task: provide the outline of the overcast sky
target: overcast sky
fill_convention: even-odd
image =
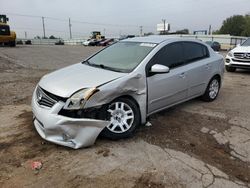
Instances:
[[[228,17],[237,14],[245,14],[250,12],[250,0],[128,0],[124,1],[118,0],[0,0],[0,13],[6,13],[10,19],[10,25],[17,33],[19,37],[24,37],[25,30],[30,38],[37,35],[42,36],[42,21],[40,17],[26,17],[17,15],[28,15],[41,16],[62,19],[57,20],[45,18],[46,36],[52,35],[64,37],[69,37],[68,18],[70,17],[72,21],[72,27],[73,37],[89,36],[91,31],[95,30],[99,30],[109,36],[117,36],[120,34],[139,34],[139,25],[143,26],[143,32],[152,32],[156,33],[156,24],[161,22],[162,19],[166,19],[166,22],[170,23],[172,31],[186,28],[191,31],[207,29],[211,23],[213,30],[217,30],[221,25],[223,20]],[[98,23],[96,24],[86,24],[86,22],[91,23]]]

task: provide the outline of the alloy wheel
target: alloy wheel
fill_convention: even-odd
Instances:
[[[123,102],[113,102],[109,107],[107,111],[109,112],[110,116],[110,123],[107,127],[111,132],[116,133],[123,133],[129,130],[131,127],[134,121],[134,113],[131,107],[127,104]]]
[[[219,83],[217,79],[215,79],[210,83],[209,90],[209,96],[211,99],[215,99],[218,94],[219,90]]]

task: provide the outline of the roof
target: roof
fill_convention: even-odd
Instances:
[[[180,40],[180,37],[173,36],[159,35],[150,35],[152,36],[141,37],[137,37],[125,39],[122,41],[131,42],[141,42],[150,43],[154,43],[158,44],[167,40],[174,39]]]
[[[195,39],[189,39],[181,37],[169,35],[153,35],[144,37],[139,37],[129,38],[121,41],[132,42],[139,42],[150,43],[154,43],[158,44],[161,43],[165,41],[171,41],[169,42],[176,41],[191,41],[200,42],[199,40]]]

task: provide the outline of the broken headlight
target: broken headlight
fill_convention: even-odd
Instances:
[[[71,110],[75,110],[82,109],[84,106],[86,102],[92,95],[98,91],[100,91],[96,88],[88,88],[80,90],[74,94],[67,100],[65,105],[64,108],[64,109]]]

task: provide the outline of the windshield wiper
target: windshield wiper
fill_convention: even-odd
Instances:
[[[101,68],[104,69],[113,71],[118,72],[124,72],[122,70],[115,68],[111,67],[101,64],[95,64],[96,66]]]
[[[83,64],[92,65],[88,60],[85,60],[81,63]]]
[[[126,72],[120,69],[107,66],[103,64],[97,64],[91,63],[87,60],[84,60],[86,61],[81,62],[93,67],[97,67],[103,69],[109,70],[117,72]]]
[[[103,64],[98,64],[90,63],[89,61],[85,61],[86,64],[90,66],[97,67],[103,69],[109,70],[117,72],[125,72],[119,69],[107,66]]]

